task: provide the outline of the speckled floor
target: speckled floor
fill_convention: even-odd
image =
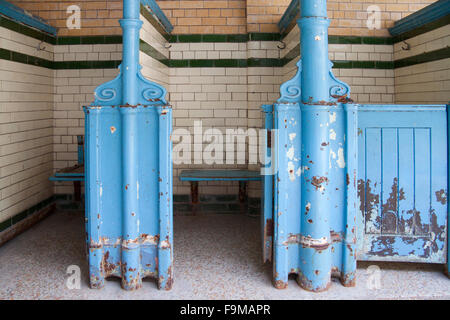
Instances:
[[[173,289],[168,292],[157,290],[155,282],[147,279],[141,289],[135,292],[127,292],[121,289],[119,280],[107,281],[106,287],[100,290],[89,289],[87,267],[84,251],[83,212],[57,212],[20,236],[0,247],[0,299],[450,299],[450,280],[442,273],[443,265],[376,263],[380,270],[380,289],[369,289],[369,275],[367,268],[375,263],[359,263],[357,278],[357,286],[353,288],[345,288],[338,282],[334,282],[328,292],[318,293],[311,293],[301,289],[293,279],[289,281],[289,287],[285,290],[276,290],[271,283],[271,265],[261,265],[260,258],[259,224],[258,219],[240,215],[209,215],[193,217],[183,216],[175,217],[174,229],[175,267],[175,280]],[[81,289],[68,290],[66,286],[66,268],[71,265],[80,265],[82,275]]]

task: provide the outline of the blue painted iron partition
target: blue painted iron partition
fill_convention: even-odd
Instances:
[[[112,276],[121,277],[123,289],[130,290],[141,288],[143,277],[158,278],[158,287],[167,290],[171,288],[173,279],[172,226],[172,146],[170,138],[172,127],[172,110],[165,100],[166,90],[157,84],[147,80],[140,74],[139,55],[139,33],[142,23],[139,19],[139,0],[124,0],[124,17],[120,22],[123,29],[123,58],[119,77],[96,88],[96,100],[91,106],[85,107],[86,121],[86,226],[91,288],[102,288],[105,278]]]
[[[272,106],[263,106],[266,127],[277,139],[266,149],[277,169],[273,175],[264,177],[262,232],[264,261],[270,261],[271,223],[273,219],[273,277],[275,288],[287,287],[289,274],[295,274],[300,286],[311,291],[325,291],[330,285],[332,276],[340,277],[343,286],[355,286],[356,260],[409,261],[435,263],[446,263],[448,212],[447,200],[448,160],[447,111],[445,106],[352,105],[349,86],[336,79],[332,72],[332,64],[328,58],[328,24],[325,0],[301,0],[299,26],[301,34],[301,55],[296,76],[281,86],[281,98]]]

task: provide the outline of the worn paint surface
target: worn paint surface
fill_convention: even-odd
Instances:
[[[137,147],[138,153],[135,165],[137,172],[137,181],[129,183],[123,174],[124,164],[122,148],[124,144],[123,117],[120,107],[86,108],[86,219],[87,241],[90,269],[91,288],[101,288],[104,284],[104,279],[111,276],[123,278],[122,286],[126,289],[131,290],[140,288],[143,277],[157,278],[160,288],[170,289],[172,280],[172,173],[170,157],[171,145],[170,141],[171,121],[171,111],[162,114],[163,107],[140,107],[134,109],[138,118],[136,133],[139,137]],[[130,193],[135,203],[133,211],[127,210],[124,204],[126,195]],[[117,129],[113,134],[109,129],[112,125]],[[157,146],[156,150],[151,152],[148,146]]]
[[[446,263],[448,209],[447,204],[447,141],[447,119],[445,106],[387,106],[383,105],[361,106],[351,104],[350,87],[335,78],[331,71],[332,64],[328,59],[327,31],[329,23],[325,0],[302,0],[300,6],[301,56],[296,76],[281,86],[281,97],[274,106],[274,122],[278,135],[276,157],[279,169],[274,178],[274,285],[278,288],[286,288],[289,274],[296,274],[299,285],[310,291],[321,291],[329,288],[331,276],[340,276],[343,285],[352,287],[355,283],[356,260],[414,261],[436,263]]]
[[[410,261],[440,263],[446,262],[447,219],[447,123],[445,106],[400,106],[360,106],[358,127],[360,131],[359,141],[358,190],[359,206],[358,223],[359,227],[358,260]]]
[[[340,277],[343,284],[347,286],[353,286],[356,267],[355,247],[356,243],[355,215],[356,201],[356,106],[346,104],[349,100],[350,89],[348,85],[336,79],[331,70],[332,64],[328,58],[328,20],[325,0],[303,0],[301,4],[301,17],[298,22],[301,32],[301,47],[302,57],[298,64],[298,71],[295,77],[281,86],[281,96],[274,108],[274,121],[278,136],[276,158],[279,169],[274,179],[274,283],[277,288],[286,288],[289,274],[296,274],[299,285],[308,291],[323,291],[330,287],[332,275]]]
[[[139,33],[142,23],[139,19],[140,0],[124,0],[124,18],[120,20],[123,31],[123,59],[118,77],[98,87],[95,92],[95,102],[90,106],[85,108],[86,158],[86,224],[90,279],[91,288],[102,288],[106,277],[114,276],[122,278],[122,287],[127,290],[140,289],[144,277],[156,277],[159,289],[169,290],[173,284],[172,185],[172,147],[170,137],[172,129],[172,110],[165,100],[166,90],[157,84],[146,80],[140,72],[139,57]]]

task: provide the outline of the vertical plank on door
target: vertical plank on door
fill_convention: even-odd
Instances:
[[[411,128],[399,128],[398,133],[399,157],[399,173],[398,181],[399,197],[398,205],[399,203],[398,213],[399,217],[398,222],[398,233],[401,234],[410,235],[413,233],[414,217],[414,130]]]
[[[397,229],[398,197],[398,153],[397,128],[383,128],[382,131],[382,234],[391,234],[396,233]]]
[[[381,128],[366,128],[366,175],[365,198],[365,228],[367,234],[381,234],[381,212],[380,208],[381,180]]]
[[[429,233],[430,213],[429,214],[431,199],[430,183],[431,177],[431,169],[430,130],[428,129],[417,128],[414,130],[415,138],[415,201],[415,235],[424,235]]]

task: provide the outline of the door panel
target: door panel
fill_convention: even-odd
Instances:
[[[361,106],[359,113],[359,166],[358,170],[360,213],[358,217],[359,234],[358,239],[358,260],[414,261],[440,263],[445,263],[447,211],[447,128],[446,111],[444,106]]]

